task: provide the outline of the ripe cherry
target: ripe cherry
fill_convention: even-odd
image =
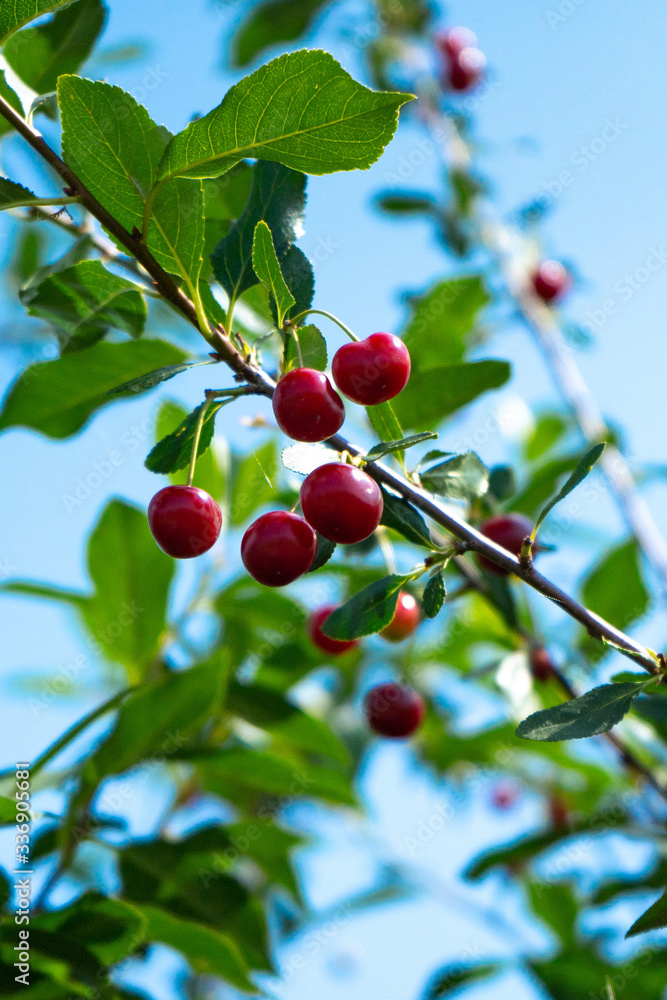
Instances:
[[[548,804],[548,811],[550,820],[553,827],[560,828],[566,827],[569,823],[570,819],[570,811],[568,803],[560,793],[556,792],[551,797]]]
[[[294,440],[304,442],[321,442],[335,434],[343,424],[345,416],[343,402],[331,385],[326,375],[322,372],[307,368],[297,368],[287,373],[278,383],[273,396],[273,409],[276,420],[281,430]]]
[[[395,683],[384,683],[370,690],[366,696],[364,706],[367,721],[371,729],[380,735],[391,738],[402,738],[412,735],[421,723],[425,712],[425,706],[422,697],[406,685]]]
[[[541,682],[546,682],[554,676],[554,665],[550,655],[546,649],[542,647],[534,647],[530,650],[529,659],[532,676],[535,680]]]
[[[477,37],[470,29],[463,27],[455,27],[439,34],[436,38],[436,44],[440,51],[450,60],[455,58],[463,49],[477,46]]]
[[[370,536],[380,522],[383,510],[383,501],[380,489],[372,478],[354,466],[340,463],[328,463],[317,468],[307,476],[301,487],[300,496],[304,516],[308,523],[327,539],[336,543],[351,544],[359,542]]]
[[[481,533],[516,556],[520,555],[524,539],[531,534],[533,526],[527,518],[519,514],[512,513],[504,515],[497,515],[486,521],[480,528]],[[489,559],[478,553],[476,557],[479,564],[487,572],[502,576],[509,576],[509,571],[494,563]]]
[[[172,485],[164,488],[154,495],[148,507],[148,519],[150,530],[159,547],[170,556],[182,559],[196,557],[209,550],[219,537],[222,520],[220,507],[208,493],[196,487],[184,485]]]
[[[399,595],[395,614],[391,621],[379,634],[384,638],[393,642],[400,642],[412,633],[420,622],[420,608],[416,599],[409,593],[401,591]]]
[[[324,622],[329,616],[336,609],[336,605],[327,605],[317,610],[311,615],[308,626],[309,635],[314,645],[323,652],[336,656],[346,652],[358,645],[358,640],[339,640],[333,639],[327,636],[322,632],[321,627]]]
[[[400,393],[407,383],[411,368],[410,354],[404,343],[391,333],[374,333],[364,341],[344,344],[336,353],[332,363],[332,372],[337,388],[349,399],[362,405],[375,405],[388,401]]]
[[[570,284],[570,277],[566,269],[560,262],[553,260],[547,260],[542,262],[532,276],[532,284],[536,295],[547,304],[563,296]]]
[[[304,519],[293,513],[282,511],[273,511],[261,516],[246,530],[241,543],[241,558],[248,573],[258,582],[270,587],[278,587],[291,583],[308,570],[314,559],[317,548],[317,538],[314,531]]]
[[[486,64],[486,58],[480,50],[474,47],[467,47],[458,52],[450,61],[446,75],[446,82],[450,88],[456,91],[463,92],[471,89],[482,80]]]

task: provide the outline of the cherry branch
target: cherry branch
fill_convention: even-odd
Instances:
[[[608,436],[608,429],[596,400],[584,379],[563,334],[555,313],[532,295],[526,284],[524,268],[517,264],[524,241],[516,228],[499,221],[490,205],[486,201],[477,221],[481,242],[497,262],[519,313],[542,353],[553,382],[568,406],[586,442],[592,446]],[[609,443],[599,463],[628,528],[634,536],[659,579],[663,588],[667,591],[667,546],[649,508],[640,494],[628,463],[615,444]],[[448,115],[433,107],[429,94],[422,97],[423,117],[445,164],[450,170],[469,169],[471,162],[470,150]]]
[[[567,614],[582,625],[593,638],[610,644],[639,664],[652,675],[662,673],[662,663],[657,655],[582,605],[537,571],[531,563],[522,561],[467,524],[455,518],[437,501],[379,462],[370,462],[365,465],[366,471],[377,481],[390,488],[459,540],[459,554],[474,550],[524,581],[527,585],[560,606]],[[260,368],[254,365],[238,351],[226,334],[219,328],[211,335],[200,329],[194,305],[157,262],[145,245],[126,230],[97,200],[75,174],[49,146],[40,134],[21,117],[4,99],[0,97],[0,112],[37,152],[81,198],[81,203],[130,253],[152,277],[159,292],[211,343],[213,336],[216,353],[235,373],[237,377],[252,385],[257,393],[271,397],[276,383]],[[338,434],[325,442],[332,448],[359,458],[365,453]]]

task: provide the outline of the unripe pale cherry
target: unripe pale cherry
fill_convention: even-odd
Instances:
[[[318,649],[327,654],[337,656],[346,652],[358,645],[358,640],[339,640],[333,639],[323,633],[321,627],[332,612],[337,609],[335,605],[327,605],[316,610],[310,617],[308,625],[308,632],[311,640]]]
[[[499,811],[506,811],[512,809],[518,802],[520,795],[519,789],[516,785],[505,782],[495,786],[491,794],[491,804],[493,808]]]
[[[164,488],[154,495],[148,507],[148,521],[151,532],[159,547],[170,556],[181,559],[196,557],[209,550],[219,537],[222,521],[221,509],[208,493],[196,487],[184,485],[172,485]]]
[[[416,599],[409,593],[401,591],[399,595],[395,613],[391,621],[379,634],[385,639],[392,642],[400,642],[414,632],[420,622],[420,608]]]
[[[294,581],[310,568],[317,550],[317,538],[314,531],[304,519],[293,513],[282,511],[273,511],[261,516],[246,530],[241,543],[241,558],[248,573],[258,582],[270,587],[284,586]]]
[[[467,47],[460,51],[451,59],[446,76],[446,82],[451,89],[460,92],[470,90],[482,80],[486,65],[486,58],[481,50],[474,47]]]
[[[391,682],[376,686],[367,693],[364,704],[366,719],[371,729],[378,734],[390,738],[404,738],[412,735],[422,722],[425,712],[424,702],[420,695],[406,685]]]
[[[345,414],[342,400],[332,387],[326,375],[319,371],[307,368],[297,368],[289,372],[280,379],[274,392],[272,401],[275,418],[281,430],[294,440],[302,442],[321,442],[335,434],[343,424]]]
[[[532,276],[532,282],[535,293],[544,303],[550,303],[562,297],[570,286],[570,277],[566,269],[558,260],[545,260],[539,266]]]
[[[341,463],[328,463],[317,468],[307,476],[301,487],[300,496],[303,513],[308,523],[329,541],[344,544],[351,544],[359,542],[370,536],[380,523],[383,510],[383,501],[381,491],[373,479],[355,466]]]
[[[439,50],[449,59],[453,59],[462,51],[466,48],[477,46],[477,38],[473,31],[465,27],[454,27],[436,35],[436,44]]]
[[[480,528],[481,533],[517,557],[520,555],[524,539],[532,533],[533,526],[529,520],[521,514],[511,513],[507,514],[494,516],[482,524]],[[493,562],[482,554],[477,553],[476,557],[479,564],[487,572],[502,576],[509,576],[509,571]]]
[[[344,344],[336,353],[332,363],[332,374],[337,387],[344,396],[361,405],[375,405],[388,401],[400,393],[407,383],[411,368],[410,354],[404,343],[393,334],[380,332],[371,335],[363,341]]]

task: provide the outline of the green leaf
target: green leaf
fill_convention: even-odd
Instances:
[[[384,441],[380,444],[373,446],[369,451],[365,457],[365,461],[375,461],[383,457],[384,455],[403,450],[419,444],[426,440],[433,439],[438,437],[437,433],[431,432],[426,432],[393,441]]]
[[[252,264],[256,275],[267,290],[273,297],[277,307],[277,327],[282,330],[285,313],[294,305],[295,301],[283,277],[270,230],[263,220],[257,223],[254,234],[252,253]]]
[[[299,247],[292,245],[281,260],[281,269],[285,280],[295,300],[294,305],[288,310],[288,316],[297,316],[309,309],[312,304],[315,288],[315,278],[312,264]]]
[[[654,930],[661,929],[667,926],[667,890],[663,895],[646,910],[632,925],[624,937],[628,938],[633,937],[639,934]]]
[[[389,624],[394,615],[400,590],[411,578],[410,575],[392,574],[367,586],[343,605],[331,613],[324,624],[322,630],[330,638],[345,640],[354,639],[376,633]]]
[[[195,479],[196,485],[205,490],[218,501],[223,496],[225,485],[225,463],[220,461],[216,453],[210,448],[197,460]],[[155,435],[158,442],[175,432],[188,416],[188,412],[179,404],[169,399],[162,402],[156,418]],[[170,475],[171,481],[176,484],[183,485],[187,483],[187,467]]]
[[[622,683],[602,685],[579,697],[556,706],[533,713],[518,726],[516,733],[520,738],[537,740],[554,741],[585,738],[609,731],[628,713],[635,697],[645,688],[646,684]]]
[[[328,757],[343,764],[349,763],[350,758],[347,749],[326,723],[302,711],[288,701],[279,693],[256,684],[249,685],[231,681],[228,688],[226,706],[227,710],[256,726],[266,730],[277,740],[288,744],[297,749]]]
[[[649,604],[649,596],[642,579],[639,564],[639,552],[635,539],[631,539],[607,553],[585,580],[582,589],[582,598],[587,607],[619,628],[624,629],[643,615]]]
[[[380,523],[404,536],[407,540],[421,546],[434,547],[429,530],[421,514],[404,499],[388,492],[385,488],[381,486],[384,504],[382,517]]]
[[[138,907],[140,913],[145,917],[147,922],[144,934],[145,940],[160,942],[175,949],[184,955],[195,972],[201,975],[206,974],[219,976],[227,982],[246,993],[257,994],[257,990],[248,978],[248,967],[234,940],[216,930],[191,920],[186,920],[155,906],[145,904]]]
[[[404,436],[403,430],[393,410],[391,403],[386,402],[381,404],[366,407],[366,413],[372,428],[382,441],[393,441],[402,439]]]
[[[177,346],[158,340],[142,340],[116,344],[98,343],[85,351],[68,354],[57,360],[38,363],[25,370],[11,388],[0,416],[0,430],[13,426],[29,427],[53,438],[66,438],[83,427],[94,412],[110,401],[107,394],[121,383],[145,376],[158,366],[179,364],[185,355]],[[134,392],[152,387],[142,383]]]
[[[413,314],[403,334],[403,339],[410,352],[413,371],[421,372],[446,365],[457,365],[463,362],[468,342],[468,336],[475,326],[478,314],[490,300],[481,276],[473,276],[446,280],[437,284],[417,301]]]
[[[365,169],[377,160],[395,132],[400,106],[412,99],[412,95],[372,91],[355,82],[328,52],[302,50],[280,56],[232,87],[218,107],[174,137],[167,148],[159,170],[159,180],[185,175],[197,178],[213,177],[223,173],[239,160],[250,157],[275,161],[310,174],[326,174],[341,170]]]
[[[128,396],[142,393],[156,387],[162,383],[191,368],[206,364],[218,363],[213,361],[206,361],[202,362],[186,362],[167,366],[154,370],[114,387],[106,395],[110,397],[117,396]]]
[[[0,70],[0,96],[6,100],[14,110],[23,116],[24,112],[20,99],[14,90],[7,83],[4,70]],[[3,117],[0,120],[0,136],[9,133],[14,132],[13,126]],[[3,14],[0,10],[0,20]]]
[[[601,456],[606,446],[605,443],[599,443],[589,450],[581,458],[572,474],[557,494],[546,505],[538,516],[533,530],[532,537],[536,537],[540,526],[548,514],[555,506],[572,492],[588,475]]]
[[[0,209],[4,210],[12,208],[18,205],[22,205],[27,201],[37,199],[37,195],[20,184],[14,182],[4,177],[0,177]]]
[[[511,466],[503,465],[491,467],[489,474],[489,491],[498,502],[502,502],[515,494],[516,490],[516,477],[514,471]]]
[[[230,518],[232,526],[240,526],[260,506],[274,499],[276,492],[273,482],[277,474],[278,464],[275,443],[268,440],[264,445],[236,462],[233,477],[230,506]]]
[[[191,459],[194,438],[201,410],[206,404],[202,403],[183,420],[176,430],[157,443],[148,454],[144,464],[151,471],[157,473],[171,473],[188,467]],[[198,457],[207,452],[213,438],[216,412],[223,406],[221,400],[209,403],[203,422],[197,452]]]
[[[73,2],[73,0],[14,0],[10,3],[4,3],[0,5],[0,45],[2,45],[9,36],[29,22],[43,15],[64,7]]]
[[[136,908],[121,900],[106,898],[90,891],[65,908],[42,914],[35,920],[31,918],[31,933],[39,941],[44,932],[56,933],[63,944],[70,937],[105,965],[113,965],[136,951],[142,939],[145,926],[144,917]]]
[[[424,591],[422,601],[422,608],[425,616],[430,619],[435,618],[442,608],[446,598],[446,590],[443,573],[440,570],[429,579]]]
[[[254,166],[250,195],[242,213],[230,231],[220,242],[210,257],[214,275],[230,297],[235,299],[248,289],[259,282],[252,265],[252,253],[255,230],[259,221],[265,221],[271,232],[278,260],[282,261],[299,233],[305,211],[306,197],[306,178],[304,174],[289,169],[279,164],[259,162]]]
[[[299,358],[295,337],[291,333],[287,334],[285,345],[285,355],[284,364],[285,372],[301,366],[323,371],[327,368],[327,348],[324,336],[316,326],[309,324],[298,329],[298,340],[302,358]]]
[[[463,969],[460,962],[445,967],[437,972],[426,991],[423,1000],[440,1000],[449,996],[460,988],[468,986],[488,978],[498,971],[501,967],[495,964],[476,965]]]
[[[94,639],[94,646],[109,658],[125,664],[131,680],[139,680],[158,652],[166,625],[166,612],[169,589],[174,572],[174,561],[157,547],[149,529],[146,515],[135,507],[118,500],[112,500],[105,508],[90,538],[88,546],[88,568],[95,587],[95,595],[82,606],[83,615]]]
[[[63,129],[62,141],[64,158],[95,196],[130,233],[136,228],[141,232],[147,198],[155,183],[157,168],[171,134],[151,120],[147,111],[122,89],[99,81],[92,81],[64,74],[58,81],[58,97]],[[203,189],[201,184],[174,183],[164,186],[152,196],[152,207],[146,245],[166,271],[182,276],[190,286],[196,286],[201,268],[205,234]]]
[[[532,462],[539,458],[547,452],[560,440],[567,428],[565,420],[558,414],[547,413],[540,417],[533,431],[524,448],[524,453],[527,460]]]
[[[438,210],[436,199],[428,193],[397,191],[386,191],[377,197],[377,206],[382,211],[399,216],[415,215],[420,216],[437,216]]]
[[[413,371],[406,387],[392,402],[398,420],[406,427],[436,427],[443,419],[488,391],[499,388],[511,378],[511,366],[505,361],[485,360],[466,364],[459,364],[420,371]]]
[[[19,298],[30,314],[52,324],[56,329],[62,353],[81,350],[100,340],[111,329],[122,330],[135,339],[142,334],[146,319],[146,304],[139,286],[106,270],[100,261],[85,261],[52,275],[36,286],[30,286],[19,293]]]
[[[0,795],[0,825],[4,826],[7,825],[14,824],[17,810],[15,800],[3,795]]]
[[[489,470],[474,452],[467,452],[450,458],[446,461],[420,474],[420,480],[424,488],[432,493],[450,498],[471,501],[486,494],[489,483]]]
[[[547,501],[554,492],[560,478],[569,473],[573,465],[578,459],[578,455],[567,455],[548,461],[536,469],[528,483],[521,493],[514,497],[512,503],[512,509],[526,514],[533,517],[539,508]]]
[[[330,0],[269,0],[254,8],[238,29],[232,40],[232,66],[244,67],[268,48],[273,46],[300,38],[308,29],[319,11]]]
[[[62,74],[76,73],[89,56],[98,37],[104,28],[107,12],[102,0],[78,0],[80,1],[57,13],[47,22],[14,35],[7,42],[4,48],[4,55],[10,66],[21,80],[39,95],[55,91],[58,77]]]
[[[336,548],[336,543],[332,542],[317,532],[317,549],[315,557],[307,573],[312,573],[326,565],[333,555]]]
[[[209,663],[169,675],[164,679],[141,688],[121,706],[114,729],[93,754],[86,766],[86,772],[98,782],[108,775],[122,773],[147,758],[159,754],[166,757],[182,751],[196,731],[219,709],[223,690],[223,673],[217,663]]]

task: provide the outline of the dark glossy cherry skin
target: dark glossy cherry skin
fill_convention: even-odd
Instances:
[[[358,645],[358,640],[336,640],[325,635],[321,629],[323,623],[336,608],[336,605],[328,605],[320,608],[311,615],[308,625],[308,632],[311,640],[316,647],[326,654],[337,656],[346,652]]]
[[[273,396],[273,409],[276,420],[281,430],[294,440],[302,442],[321,442],[335,434],[343,424],[345,415],[343,403],[324,373],[309,368],[297,368],[287,373],[278,383]]]
[[[533,526],[527,518],[519,514],[511,513],[504,515],[497,515],[486,521],[480,528],[481,533],[516,556],[520,555],[523,542],[526,536],[531,534]],[[478,553],[476,557],[479,564],[485,571],[501,576],[508,576],[510,572]]]
[[[480,50],[474,47],[467,47],[458,52],[450,61],[446,74],[446,83],[452,90],[460,92],[468,91],[478,84],[483,79],[486,63],[486,58]]]
[[[529,659],[531,672],[534,679],[539,682],[546,682],[554,676],[554,665],[550,655],[546,649],[542,647],[534,647],[530,650]]]
[[[450,60],[455,58],[463,49],[477,46],[477,37],[470,29],[463,27],[454,27],[438,34],[436,38],[436,44],[439,50]]]
[[[562,297],[570,285],[570,277],[566,269],[559,261],[547,260],[541,263],[533,275],[532,282],[535,293],[543,302],[550,303]]]
[[[381,736],[398,739],[407,737],[413,734],[422,722],[426,710],[422,697],[406,685],[391,682],[379,685],[369,691],[364,702],[365,713],[368,724],[372,730]]]
[[[222,521],[221,509],[208,493],[196,487],[183,485],[171,485],[160,490],[151,500],[148,509],[148,519],[151,532],[159,547],[170,556],[181,559],[196,557],[209,550],[219,537]]]
[[[379,633],[383,638],[392,642],[400,642],[414,632],[420,622],[420,608],[416,599],[409,593],[401,591],[399,596],[395,613],[390,623]]]
[[[363,341],[345,344],[336,352],[332,364],[332,374],[337,387],[341,393],[349,399],[362,405],[375,405],[388,401],[400,393],[407,383],[410,375],[411,363],[409,351],[403,342],[393,334],[380,332],[371,335]]]
[[[293,582],[310,568],[317,550],[317,538],[314,531],[304,519],[293,513],[282,511],[273,511],[261,516],[246,530],[241,543],[241,558],[248,573],[258,582],[270,587],[280,587]]]
[[[357,543],[369,537],[379,524],[383,510],[382,494],[378,486],[372,478],[354,466],[341,463],[328,463],[317,468],[307,476],[301,487],[300,495],[303,514],[309,524],[328,540],[343,544]]]

